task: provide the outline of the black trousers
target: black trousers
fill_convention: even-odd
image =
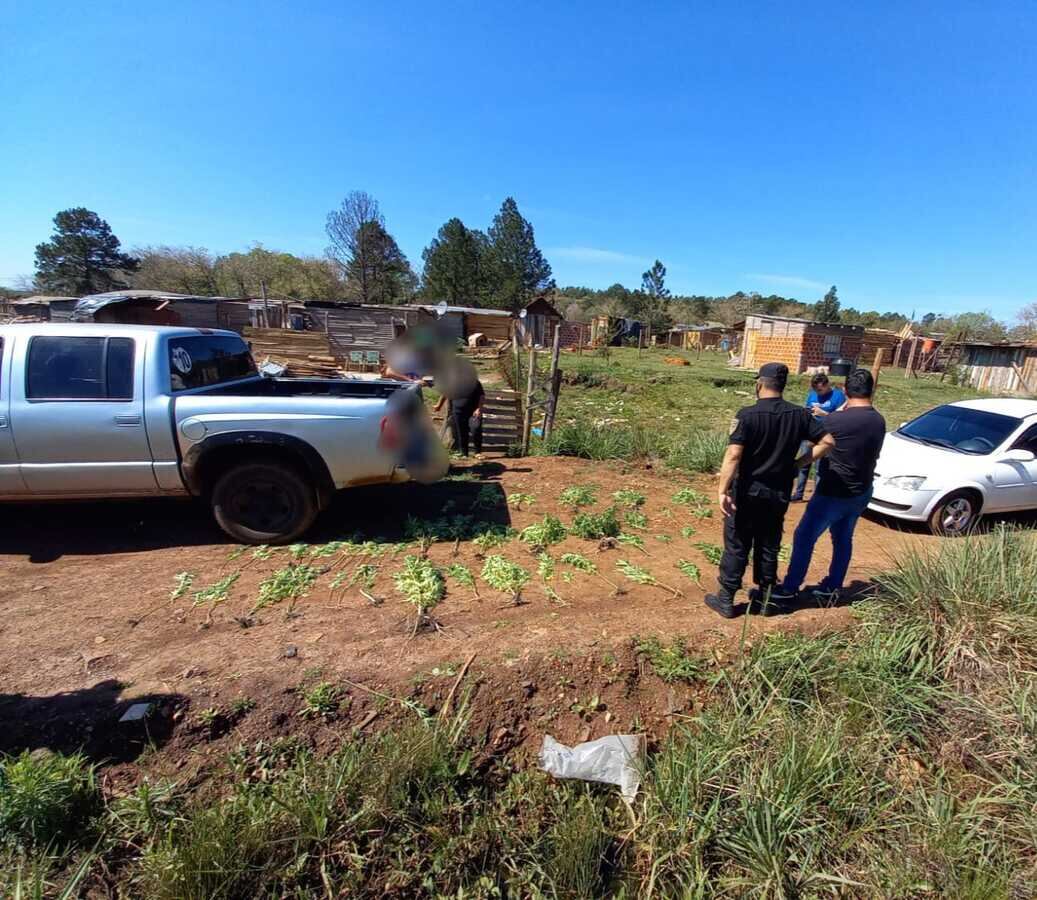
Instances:
[[[723,596],[733,597],[742,586],[742,581],[751,551],[753,555],[753,581],[764,591],[777,583],[778,554],[780,550],[784,520],[788,507],[788,500],[783,497],[768,496],[764,497],[739,494],[735,496],[736,512],[724,520],[724,552],[720,562],[718,579]]]
[[[459,450],[463,456],[468,456],[470,443],[474,444],[475,453],[482,453],[482,417],[472,418],[477,405],[468,403],[455,401],[451,403],[451,409],[450,420],[454,438],[455,449]]]

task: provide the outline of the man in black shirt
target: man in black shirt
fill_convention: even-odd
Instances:
[[[833,553],[828,575],[813,592],[815,600],[836,595],[842,589],[852,555],[852,540],[857,521],[870,501],[875,467],[886,433],[885,419],[872,406],[874,381],[868,369],[857,369],[846,378],[847,405],[824,419],[825,430],[835,439],[832,447],[815,447],[814,457],[827,454],[826,464],[815,492],[795,533],[791,561],[783,584],[772,592],[772,597],[780,603],[796,597],[805,578],[816,542],[827,529],[832,533]]]
[[[750,594],[750,602],[766,614],[771,611],[770,594],[777,580],[777,566],[784,520],[796,471],[797,456],[801,442],[831,441],[818,419],[807,409],[786,402],[782,397],[788,377],[788,367],[779,363],[766,363],[759,371],[756,384],[757,404],[739,411],[735,419],[720,474],[718,497],[724,517],[724,553],[719,566],[719,592],[705,596],[705,603],[724,618],[734,617],[733,599],[741,585],[749,554],[753,552],[753,577],[758,589]]]

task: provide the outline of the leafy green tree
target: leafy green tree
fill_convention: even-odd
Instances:
[[[363,225],[358,234],[357,243],[362,249],[346,268],[346,291],[363,302],[378,304],[401,304],[409,301],[417,286],[417,280],[408,261],[395,240],[380,222],[373,221]]]
[[[814,306],[814,321],[823,322],[835,323],[840,321],[840,302],[837,295],[837,289],[834,284],[819,302]]]
[[[36,273],[35,280],[39,289],[59,294],[79,296],[127,287],[126,276],[135,272],[140,265],[137,259],[122,252],[119,239],[113,234],[109,225],[95,213],[85,208],[79,207],[61,211],[54,216],[55,231],[50,241],[38,244],[35,250]]]
[[[422,294],[429,300],[444,300],[452,305],[482,306],[486,293],[486,275],[485,271],[488,240],[484,234],[477,230],[468,229],[460,219],[452,218],[441,227],[437,235],[423,252]]]
[[[551,276],[551,268],[536,244],[532,225],[521,215],[514,199],[508,196],[504,201],[489,230],[489,244],[486,269],[490,287],[488,302],[495,307],[513,310],[518,310],[538,294],[554,286]]]
[[[141,264],[132,279],[132,287],[200,296],[211,296],[219,293],[217,282],[217,260],[207,249],[194,247],[149,246],[135,249],[135,253]]]

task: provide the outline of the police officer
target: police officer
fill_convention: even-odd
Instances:
[[[750,551],[753,555],[753,579],[758,587],[750,593],[750,607],[767,615],[780,610],[770,599],[770,592],[777,580],[777,566],[784,521],[797,468],[797,456],[801,442],[817,443],[832,440],[809,410],[784,401],[783,394],[788,376],[788,367],[779,363],[767,363],[760,368],[756,382],[757,404],[740,410],[735,418],[720,474],[718,497],[723,514],[725,547],[719,568],[719,592],[705,596],[705,604],[724,618],[734,618],[733,598],[741,586]]]

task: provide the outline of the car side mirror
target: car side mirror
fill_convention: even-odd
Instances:
[[[1015,448],[1010,450],[1002,457],[1001,462],[1010,463],[1014,462],[1023,463],[1032,462],[1037,458],[1033,452],[1020,448]]]

